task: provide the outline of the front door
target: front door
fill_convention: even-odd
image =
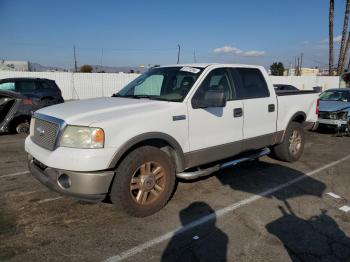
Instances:
[[[226,96],[227,102],[225,107],[194,108],[191,103],[188,104],[189,124],[190,158],[191,166],[214,161],[234,155],[241,152],[243,135],[243,105],[242,101],[236,100],[235,90],[228,69],[224,68],[220,68],[211,70],[196,91],[192,99],[202,99],[206,91],[211,90],[224,90]]]

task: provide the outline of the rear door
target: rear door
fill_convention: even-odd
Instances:
[[[277,109],[276,98],[275,94],[271,94],[263,74],[258,68],[231,68],[231,75],[237,87],[237,95],[239,99],[242,99],[243,105],[243,114],[244,118],[243,133],[243,150],[258,149],[264,147],[273,143],[274,138],[276,131]]]
[[[242,131],[243,127],[243,118],[240,112],[243,106],[243,102],[236,99],[235,88],[230,78],[229,68],[218,68],[210,71],[200,85],[192,98],[192,102],[196,99],[201,99],[207,91],[214,90],[223,89],[225,93],[227,101],[226,106],[224,107],[194,108],[192,103],[189,104],[188,109],[189,118],[190,156],[191,166],[210,162],[231,156],[241,152],[243,135]]]

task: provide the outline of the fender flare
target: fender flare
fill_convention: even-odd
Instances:
[[[282,143],[284,139],[286,131],[291,122],[293,122],[297,117],[302,116],[304,120],[302,123],[304,123],[305,122],[307,117],[305,113],[306,112],[301,111],[297,111],[299,112],[294,113],[290,119],[281,137],[276,140],[278,140],[277,143]]]
[[[175,138],[167,134],[160,132],[150,132],[142,134],[141,134],[134,137],[125,142],[116,152],[111,161],[110,160],[109,168],[115,168],[115,167],[124,155],[132,148],[136,145],[145,141],[154,139],[158,140],[162,140],[169,144],[174,150],[176,155],[177,155],[177,163],[176,163],[178,172],[179,171],[183,171],[185,168],[185,161],[184,154],[182,148]]]

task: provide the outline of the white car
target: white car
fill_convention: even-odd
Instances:
[[[29,165],[33,176],[53,190],[73,197],[97,201],[103,200],[108,196],[118,209],[134,216],[146,216],[155,213],[165,205],[173,192],[176,178],[192,179],[207,175],[222,168],[271,153],[270,148],[278,159],[286,161],[297,161],[303,153],[304,142],[303,123],[317,121],[317,93],[304,91],[284,92],[276,95],[273,85],[263,67],[231,64],[194,64],[192,65],[176,65],[153,68],[130,83],[112,97],[83,100],[48,107],[35,112],[31,122],[31,131],[25,142],[25,149],[29,155]]]

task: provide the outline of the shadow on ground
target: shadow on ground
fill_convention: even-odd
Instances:
[[[161,261],[227,261],[227,254],[228,236],[216,226],[216,216],[214,210],[209,205],[204,202],[194,202],[179,212],[179,216],[183,227],[175,233],[162,255]],[[204,223],[197,224],[199,220]],[[206,218],[204,222],[203,218]]]
[[[264,197],[275,198],[281,201],[280,209],[282,216],[266,225],[267,231],[278,238],[284,246],[293,262],[316,261],[350,261],[350,240],[331,217],[324,211],[320,214],[306,220],[296,215],[290,206],[288,200],[295,197],[310,196],[321,198],[326,188],[325,184],[311,177],[305,177],[305,173],[281,165],[258,161],[252,161],[230,169],[217,172],[215,175],[222,184],[230,187],[234,190],[258,194],[277,186],[302,177],[302,182],[294,184],[293,187],[285,187]],[[226,261],[226,251],[228,240],[227,236],[215,226],[215,213],[213,220],[181,234],[181,230],[174,236],[163,254],[162,261]],[[181,221],[184,225],[209,213],[213,212],[206,203],[195,203],[180,212]],[[200,236],[198,240],[192,240],[195,235]]]
[[[350,240],[331,217],[327,215],[326,211],[322,211],[320,215],[311,217],[312,218],[306,220],[297,216],[288,205],[287,208],[280,206],[282,216],[278,219],[266,225],[266,228],[268,232],[276,236],[283,244],[293,262],[298,262],[311,261],[309,262],[326,261],[350,261]]]

